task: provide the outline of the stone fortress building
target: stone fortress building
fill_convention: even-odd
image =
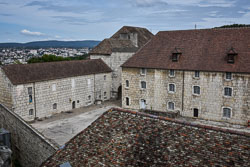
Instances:
[[[153,34],[145,28],[136,27],[124,26],[110,38],[109,39],[105,39],[97,46],[90,52],[90,59],[97,59],[101,58],[112,70],[112,86],[111,90],[112,92],[111,94],[112,98],[120,98],[121,96],[121,68],[120,66],[126,61],[137,51],[147,43],[153,36]]]
[[[183,116],[219,121],[224,121],[232,123],[247,125],[250,119],[250,28],[234,28],[230,29],[212,29],[194,30],[172,31],[165,31],[157,33],[149,43],[148,43],[132,57],[122,65],[122,107],[130,109],[148,109],[162,111],[178,112]]]
[[[95,60],[69,61],[42,63],[28,64],[24,65],[20,64],[9,65],[3,66],[0,70],[0,103],[11,109],[25,120],[30,121],[36,118],[47,117],[55,113],[58,113],[62,111],[67,111],[72,109],[90,105],[99,100],[105,101],[110,99],[111,85],[111,74],[112,70],[100,59]]]

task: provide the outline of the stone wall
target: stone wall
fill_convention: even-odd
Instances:
[[[11,132],[11,141],[13,154],[14,158],[18,159],[18,160],[23,167],[37,167],[57,150],[57,147],[51,143],[44,137],[38,132],[29,125],[21,118],[16,114],[0,104],[0,128],[4,128]]]
[[[185,74],[184,85],[185,89],[184,96],[184,110],[181,115],[191,117],[193,116],[193,109],[197,108],[199,112],[199,117],[205,119],[220,121],[226,121],[231,123],[235,123],[246,124],[249,119],[250,121],[250,87],[249,83],[250,79],[250,75],[246,74],[232,73],[232,80],[225,80],[225,73],[215,72],[200,72],[200,77],[195,79],[193,71],[186,71]],[[231,118],[227,118],[223,117],[223,107],[231,108],[232,112],[231,114]],[[231,97],[224,96],[224,87],[231,87],[233,91]],[[193,94],[192,91],[194,85],[200,86],[200,90],[201,92],[199,96]]]
[[[0,69],[0,102],[1,104],[5,104],[10,110],[13,105],[12,95],[11,94],[13,86],[9,80],[6,76],[1,68]]]
[[[100,99],[98,94],[98,100],[110,100],[111,78],[111,73],[99,73],[101,74],[96,74],[74,77],[45,81],[27,84],[19,85],[14,85],[12,93],[13,97],[13,103],[12,107],[14,111],[24,119],[28,121],[34,120],[36,118],[48,117],[56,113],[59,113],[63,111],[67,111],[76,108],[87,106],[93,104],[97,98],[97,94],[100,93]],[[32,90],[31,94],[29,94],[28,89],[31,88]],[[107,92],[105,98],[104,96],[104,92]],[[30,102],[30,95],[33,98]],[[4,101],[3,103],[5,106],[6,104]],[[103,79],[105,75],[105,80]],[[33,111],[31,114],[31,109]]]
[[[91,54],[90,59],[101,59],[111,68],[113,72],[112,73],[112,79],[111,96],[112,98],[116,98],[117,96],[118,90],[121,85],[121,75],[122,70],[120,66],[131,57],[135,53],[133,52],[114,52],[110,55],[92,55]]]
[[[181,71],[175,70],[175,74],[173,77],[169,76],[170,70],[147,69],[146,75],[140,75],[140,69],[134,68],[124,68],[122,74],[122,82],[123,88],[122,93],[122,104],[123,108],[136,109],[136,110],[140,109],[140,99],[146,99],[146,109],[162,111],[171,111],[168,106],[168,102],[173,102],[175,107],[174,111],[180,111],[181,116],[194,117],[194,109],[198,109],[198,117],[204,119],[220,121],[224,121],[232,123],[246,125],[248,120],[250,120],[250,87],[249,83],[250,78],[250,74],[242,74],[232,73],[232,80],[225,80],[225,73],[219,72],[200,72],[200,77],[196,78],[194,76],[195,71]],[[233,90],[231,98],[224,96],[224,87],[231,87]],[[225,107],[231,109],[231,118],[227,118],[223,117],[223,108]],[[200,86],[200,95],[193,94],[193,86]],[[141,81],[146,81],[147,87],[146,89],[141,89],[140,84]],[[169,92],[169,84],[175,84],[175,92]],[[126,98],[129,98],[130,102],[129,106],[126,105]],[[125,88],[126,80],[129,80],[129,87]]]

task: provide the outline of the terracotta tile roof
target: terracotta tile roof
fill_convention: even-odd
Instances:
[[[149,68],[164,69],[193,70],[226,72],[243,72],[250,73],[250,28],[233,28],[231,29],[214,29],[192,30],[170,31],[163,31],[156,34],[152,39],[149,43],[148,43],[126,62],[121,66],[124,67]],[[227,64],[227,54],[233,51],[237,51],[237,55],[235,58],[235,64]],[[175,49],[176,47],[181,53],[180,58],[178,62],[172,62],[171,56]]]
[[[134,46],[130,40],[111,39],[105,39],[91,51],[91,54],[98,54],[109,55],[114,51],[118,50],[127,52],[131,50],[131,51],[135,52],[139,49],[138,48]]]
[[[110,55],[113,51],[126,52],[135,52],[141,47],[145,45],[153,36],[153,34],[145,28],[136,27],[124,26],[118,31],[110,38],[109,39],[105,39],[90,52],[90,54],[95,54]],[[138,35],[138,47],[135,47],[131,41],[132,40],[124,39],[119,39],[121,33],[137,33]]]
[[[156,166],[154,167],[167,166],[238,166],[245,167],[250,166],[250,156],[249,152],[250,146],[250,134],[240,133],[230,130],[226,131],[218,128],[201,125],[197,126],[193,124],[167,118],[154,116],[141,113],[117,109],[113,109],[105,113],[100,117],[86,129],[81,132],[67,143],[64,147],[49,158],[40,166],[45,167],[51,167],[58,166],[64,162],[68,162],[73,166]]]
[[[5,73],[10,80],[14,85],[30,83],[50,80],[70,77],[86,75],[93,74],[111,72],[112,70],[100,59],[96,59],[94,60],[69,61],[51,62],[45,63],[23,64],[15,64],[3,66],[2,68]]]
[[[139,48],[145,45],[154,35],[149,31],[145,28],[138,27],[124,26],[111,37],[113,39],[117,39],[119,38],[121,33],[137,33],[138,35],[138,46]]]

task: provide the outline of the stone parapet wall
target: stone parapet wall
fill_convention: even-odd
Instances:
[[[0,104],[0,128],[4,128],[11,132],[11,142],[13,154],[15,159],[17,159],[23,167],[37,167],[50,156],[58,149],[57,146],[54,145],[43,136],[24,121],[23,119],[13,112],[7,109],[7,108]]]
[[[13,86],[7,77],[4,73],[2,69],[0,67],[0,102],[1,104],[5,104],[10,110],[13,105],[13,101],[11,93],[12,91]]]

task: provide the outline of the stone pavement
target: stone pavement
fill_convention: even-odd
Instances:
[[[115,101],[110,101],[108,102],[103,103],[105,104],[97,105],[93,105],[88,107],[80,108],[70,111],[52,116],[51,118],[46,119],[42,121],[36,121],[36,122],[31,124],[31,125],[44,135],[44,136],[61,146],[63,145],[73,137],[86,128],[107,110],[113,107],[117,107],[119,102]]]

